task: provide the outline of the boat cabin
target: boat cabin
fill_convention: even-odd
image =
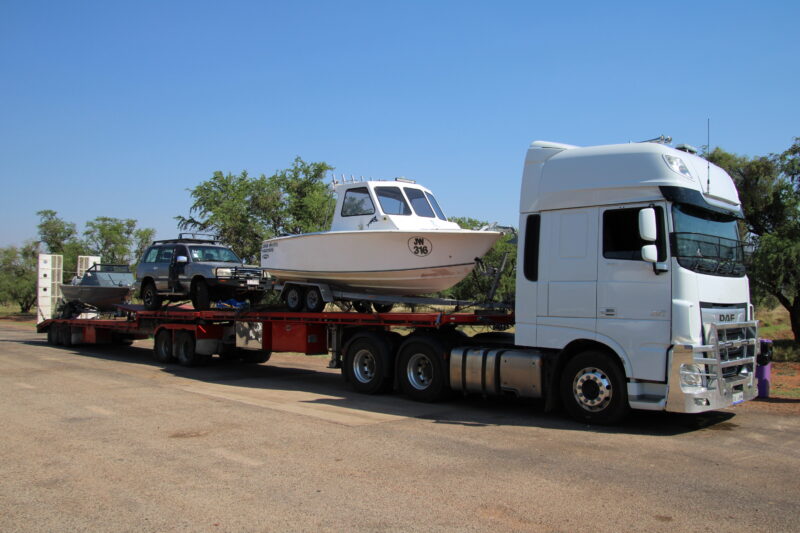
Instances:
[[[390,230],[410,231],[423,230],[448,230],[459,229],[458,224],[448,221],[430,190],[409,180],[399,178],[394,181],[368,181],[339,183],[334,185],[336,204],[331,231]]]

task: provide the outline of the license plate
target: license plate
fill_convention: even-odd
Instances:
[[[744,396],[743,392],[733,392],[732,398],[733,400],[733,404],[735,404],[742,403],[744,400]]]
[[[259,280],[255,279],[249,279],[247,280],[246,281],[248,286],[255,286],[259,285]]]

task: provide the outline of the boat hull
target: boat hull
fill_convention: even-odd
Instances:
[[[266,240],[262,248],[261,266],[273,277],[283,282],[294,281],[323,282],[337,287],[380,294],[409,295],[434,293],[448,289],[466,277],[474,268],[476,259],[484,255],[501,235],[497,232],[463,230],[416,232],[391,230],[387,231],[347,231],[314,233]]]
[[[127,302],[129,294],[131,291],[131,287],[119,287],[61,284],[61,290],[63,298],[68,301],[78,301],[82,303],[90,305],[100,310],[113,310],[115,305]]]

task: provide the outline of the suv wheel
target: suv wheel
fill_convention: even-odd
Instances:
[[[192,301],[193,307],[197,310],[207,310],[210,306],[210,296],[208,284],[203,280],[198,280],[195,284],[194,289],[192,292]]]
[[[155,284],[151,281],[149,282],[143,287],[141,295],[145,308],[146,309],[151,311],[160,309],[163,300],[156,290]]]

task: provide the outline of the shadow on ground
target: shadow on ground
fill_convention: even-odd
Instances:
[[[367,396],[350,390],[339,371],[326,368],[327,358],[315,358],[311,363],[299,354],[297,367],[288,359],[256,365],[237,362],[214,357],[209,365],[201,367],[183,367],[176,364],[163,364],[153,360],[151,348],[143,346],[89,345],[62,348],[65,358],[73,355],[154,367],[172,375],[200,382],[252,389],[299,391],[321,396],[305,403],[327,405],[432,421],[436,424],[450,424],[475,427],[508,426],[540,428],[593,433],[626,434],[649,436],[672,436],[704,430],[727,431],[738,427],[732,420],[735,413],[716,411],[695,415],[658,412],[634,411],[623,423],[613,426],[589,425],[571,420],[563,412],[544,412],[544,401],[499,397],[485,398],[475,395],[463,397],[454,395],[448,400],[435,404],[422,404],[408,400],[397,394]],[[41,333],[36,339],[0,340],[40,347],[49,346]],[[767,400],[778,403],[798,401],[779,398]]]

